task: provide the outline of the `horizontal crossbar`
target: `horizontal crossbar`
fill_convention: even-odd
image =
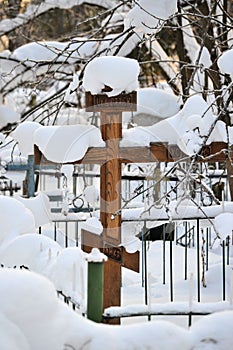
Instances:
[[[183,153],[177,145],[169,145],[165,143],[152,143],[147,147],[120,147],[118,158],[122,163],[140,163],[163,162],[175,162],[181,160],[187,161],[193,158]],[[220,142],[214,142],[209,145],[205,145],[199,153],[195,157],[197,162],[224,162],[227,158],[227,153],[229,150],[226,143]],[[92,147],[87,150],[85,155],[82,159],[69,163],[76,164],[103,164],[108,160],[108,150],[104,147]],[[35,145],[35,164],[38,165],[54,164],[47,160],[41,153],[39,149]]]

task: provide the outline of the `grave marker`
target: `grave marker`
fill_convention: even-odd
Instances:
[[[95,147],[89,148],[84,157],[80,160],[74,162],[71,164],[99,164],[101,168],[100,172],[101,184],[100,188],[101,200],[101,209],[100,218],[104,229],[101,237],[90,232],[82,230],[82,242],[83,248],[86,252],[90,252],[93,247],[100,248],[109,258],[104,268],[104,298],[103,307],[104,309],[110,306],[119,306],[121,303],[121,266],[129,268],[135,271],[139,271],[139,253],[129,254],[123,247],[119,247],[121,240],[121,164],[123,163],[175,162],[184,158],[186,161],[190,158],[182,152],[177,145],[168,145],[162,142],[151,143],[148,147],[143,146],[131,147],[120,147],[120,141],[122,137],[122,111],[135,111],[137,103],[136,98],[136,91],[129,94],[122,93],[118,96],[110,97],[104,94],[97,95],[93,95],[86,93],[86,111],[100,112],[100,126],[103,140],[106,142],[106,147]],[[195,161],[202,162],[210,162],[225,161],[228,157],[225,152],[228,148],[226,143],[221,142],[217,142],[209,145],[205,145],[196,157]],[[35,145],[35,162],[37,165],[42,164],[51,164],[40,152]]]
[[[82,245],[84,250],[89,252],[92,247],[99,247],[109,258],[104,267],[104,300],[103,305],[104,309],[110,306],[119,306],[121,303],[121,267],[123,266],[139,272],[139,252],[132,254],[127,253],[123,247],[118,247],[121,243],[121,172],[122,162],[120,158],[120,141],[122,138],[122,111],[135,111],[137,103],[136,98],[136,92],[110,97],[104,94],[92,95],[86,92],[86,111],[100,112],[100,126],[102,137],[106,144],[105,151],[105,160],[101,166],[100,171],[100,219],[103,226],[103,232],[101,236],[94,237],[95,235],[84,230],[82,232]]]

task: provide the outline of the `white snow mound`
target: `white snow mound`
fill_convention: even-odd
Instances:
[[[138,88],[138,77],[140,70],[139,64],[136,60],[128,58],[122,57],[107,56],[105,57],[98,57],[93,59],[87,66],[84,73],[83,82],[83,86],[86,91],[90,91],[93,95],[101,93],[103,88],[106,86],[110,87],[112,91],[106,93],[109,97],[118,95],[123,92],[132,92]]]

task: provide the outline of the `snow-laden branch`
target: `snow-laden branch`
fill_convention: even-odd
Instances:
[[[69,9],[75,6],[85,3],[92,5],[98,6],[102,7],[106,9],[110,9],[115,6],[117,6],[118,2],[114,0],[65,0],[67,1],[61,0],[46,0],[37,5],[29,5],[24,13],[21,13],[13,19],[3,19],[0,23],[0,36],[8,34],[18,28],[24,25],[47,12],[50,10],[57,8],[65,9]]]
[[[170,80],[172,80],[176,81],[176,85],[177,83],[177,79],[176,79],[178,72],[177,68],[174,62],[170,59],[165,51],[156,39],[150,42],[148,41],[147,40],[146,45],[151,51],[152,57],[159,61],[160,66],[164,71]],[[178,81],[178,87],[177,85],[178,91],[180,88],[179,83]]]

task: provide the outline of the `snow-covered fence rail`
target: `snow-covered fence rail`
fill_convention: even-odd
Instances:
[[[145,305],[138,305],[138,309],[135,308],[133,313],[128,312],[129,308],[125,314],[125,309],[116,309],[119,313],[119,317],[126,317],[147,316],[148,318],[158,315],[179,315],[188,316],[190,325],[193,316],[208,314],[216,310],[220,307],[226,308],[231,307],[233,287],[231,280],[232,270],[231,266],[232,244],[228,236],[215,250],[212,246],[214,242],[215,232],[209,228],[202,229],[201,218],[189,218],[190,226],[187,217],[182,224],[181,235],[188,235],[189,227],[192,227],[192,244],[187,244],[183,246],[174,241],[161,240],[154,243],[142,240],[141,258],[141,274],[145,297]],[[76,245],[80,244],[80,239],[78,235],[78,225],[85,220],[85,213],[69,213],[69,221],[60,221],[59,225],[63,224],[66,230],[65,235],[59,238],[60,233],[56,232],[57,240],[62,239],[65,246]],[[182,295],[183,300],[188,300],[195,305],[200,305],[192,308],[185,307],[179,301],[180,296],[177,293],[177,282],[186,284],[186,290],[192,284],[192,295]],[[153,313],[148,305],[150,302],[150,287],[164,291],[164,297],[163,302],[158,302],[157,307],[153,307]],[[76,241],[71,241],[69,237],[68,226],[72,223],[76,226],[77,232]],[[160,256],[155,265],[150,261],[154,259],[153,251],[147,248],[154,244],[158,245],[154,253]],[[213,282],[218,284],[218,290],[215,295],[211,297],[214,302],[210,304],[207,297],[208,293],[215,293]],[[148,278],[152,268],[156,276],[156,284]],[[170,308],[164,304],[165,299],[169,301]],[[157,276],[158,271],[154,270],[161,270],[160,281]],[[137,222],[136,218],[131,218],[128,222]],[[107,315],[105,311],[104,316],[111,318],[112,314]],[[123,224],[126,219],[125,215],[123,215]],[[176,225],[179,230],[179,219]],[[145,224],[152,222],[148,219]],[[216,305],[216,309],[214,309],[213,305]],[[177,281],[177,272],[179,276]],[[54,223],[55,227],[58,223]]]
[[[63,302],[69,306],[71,306],[71,308],[75,311],[81,311],[79,310],[83,308],[84,307],[70,296],[65,295],[62,291],[57,291],[58,298],[63,301]],[[85,315],[85,313],[81,313],[83,314],[84,317]]]
[[[0,193],[4,195],[8,195],[13,196],[13,194],[18,192],[21,188],[17,183],[12,183],[14,182],[3,175],[1,176],[0,177]]]
[[[193,316],[202,316],[210,314],[216,312],[228,310],[233,310],[233,305],[229,302],[207,303],[194,303],[191,305],[187,302],[172,302],[174,303],[154,304],[149,306],[145,305],[132,305],[120,307],[112,307],[105,309],[103,314],[103,318],[106,322],[111,319],[116,318],[121,318],[140,317],[144,316],[151,320],[152,316],[188,316],[188,326],[192,326],[192,320]]]

